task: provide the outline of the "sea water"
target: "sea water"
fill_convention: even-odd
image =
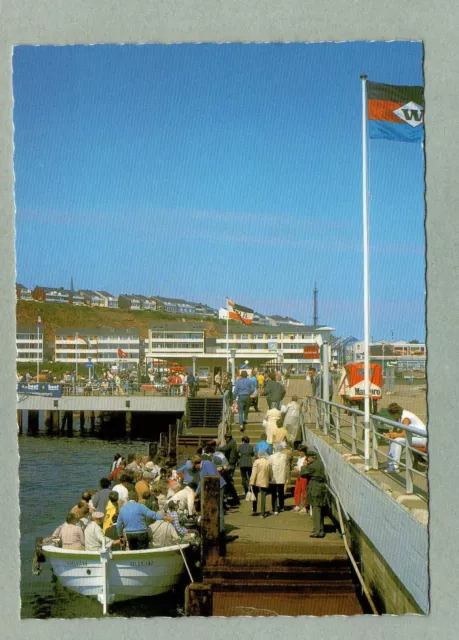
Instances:
[[[89,437],[47,437],[43,435],[32,437],[24,435],[18,439],[20,459],[19,468],[20,494],[21,618],[94,618],[102,616],[102,607],[96,599],[79,595],[62,587],[55,578],[49,562],[41,564],[42,573],[38,576],[32,575],[32,562],[36,536],[50,536],[56,528],[65,521],[66,514],[80,499],[83,491],[98,487],[99,480],[109,474],[115,452],[127,457],[130,452],[146,453],[146,442],[105,441]],[[183,601],[183,590],[157,597],[145,598],[114,604],[111,608],[111,615],[127,617],[167,616],[174,617],[180,615]]]

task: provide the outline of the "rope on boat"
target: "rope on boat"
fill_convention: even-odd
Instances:
[[[191,583],[193,583],[195,582],[192,575],[188,564],[185,557],[184,553],[180,544],[177,544],[177,546],[181,554],[187,570],[190,578]]]

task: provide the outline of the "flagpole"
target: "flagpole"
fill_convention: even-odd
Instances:
[[[363,208],[363,243],[364,265],[364,457],[365,471],[369,471],[370,467],[370,366],[369,357],[370,315],[369,278],[369,232],[368,209],[368,177],[367,173],[368,165],[367,134],[367,122],[368,116],[367,95],[366,86],[367,76],[363,73],[360,77],[362,81],[362,175],[363,181],[362,186]]]
[[[38,350],[37,359],[37,384],[39,381],[39,370],[40,350],[40,316],[38,316],[37,319],[37,326],[38,342],[37,346]]]
[[[229,328],[229,318],[228,303],[228,299],[226,299],[226,309],[227,313],[226,322],[226,330],[227,350],[227,372],[229,372],[229,355],[230,357],[229,350],[229,340],[228,335],[229,331],[228,326]]]
[[[75,352],[76,356],[75,361],[75,390],[78,385],[78,336],[76,333],[75,340]]]

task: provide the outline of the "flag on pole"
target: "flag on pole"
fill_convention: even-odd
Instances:
[[[77,339],[84,341],[88,347],[90,346],[89,341],[88,339],[80,335],[77,335]]]
[[[366,86],[368,106],[368,131],[370,139],[384,139],[405,142],[422,142],[424,137],[424,89],[420,86],[408,86],[390,85],[366,81]]]
[[[118,357],[123,358],[127,358],[128,356],[128,354],[122,350],[122,349],[118,347],[117,351]]]
[[[235,303],[227,299],[228,318],[240,321],[244,324],[248,325],[252,324],[253,320],[254,313],[253,309],[251,309]]]

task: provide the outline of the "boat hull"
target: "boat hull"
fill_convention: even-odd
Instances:
[[[108,596],[111,602],[158,595],[172,590],[180,581],[185,571],[185,566],[179,547],[167,547],[159,549],[151,549],[136,551],[112,552],[111,557],[107,562]],[[80,594],[100,599],[103,592],[105,575],[104,565],[98,552],[76,551],[63,549],[50,546],[43,546],[43,553],[52,566],[54,573],[61,584],[65,587]],[[190,545],[182,544],[181,548],[184,552]]]

